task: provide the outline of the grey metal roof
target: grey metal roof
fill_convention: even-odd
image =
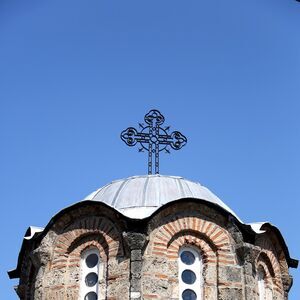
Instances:
[[[114,181],[90,194],[84,200],[100,201],[114,208],[127,217],[135,219],[142,219],[150,216],[158,209],[162,206],[173,201],[186,198],[198,199],[207,201],[217,205],[229,212],[239,220],[235,213],[230,208],[208,189],[199,183],[188,180],[181,177],[161,175],[157,174],[158,175],[149,175],[135,176],[124,179]]]
[[[53,217],[48,224],[45,229],[38,227],[30,226],[26,232],[22,245],[18,260],[18,264],[16,269],[8,272],[10,278],[19,278],[22,259],[26,243],[30,243],[37,237],[41,237],[45,235],[53,223],[63,214],[67,211],[80,205],[84,205],[90,201],[102,202],[115,209],[127,217],[134,219],[142,219],[150,216],[163,205],[180,199],[191,198],[197,200],[204,200],[219,206],[231,214],[238,219],[242,226],[248,226],[242,222],[232,210],[208,189],[199,183],[188,180],[181,177],[160,175],[145,175],[143,176],[136,176],[114,181],[99,189],[87,196],[84,200],[62,210]],[[255,234],[261,234],[265,232],[265,226],[270,227],[277,235],[282,244],[290,267],[297,268],[298,261],[291,258],[286,244],[278,228],[265,222],[247,224]]]

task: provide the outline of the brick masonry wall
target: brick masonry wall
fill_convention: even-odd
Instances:
[[[119,295],[123,295],[124,299],[129,299],[129,260],[125,254],[122,238],[122,233],[123,229],[119,225],[118,216],[105,208],[97,209],[90,207],[72,213],[71,215],[65,216],[57,222],[44,238],[40,246],[36,251],[37,255],[41,258],[46,257],[46,263],[40,266],[40,272],[37,276],[34,294],[34,299],[57,300],[62,299],[79,299],[79,294],[81,253],[87,249],[91,248],[95,248],[99,251],[104,271],[103,276],[99,283],[99,299],[119,299]]]
[[[178,251],[184,245],[191,245],[199,249],[204,263],[203,276],[204,281],[203,294],[203,299],[258,299],[258,289],[256,275],[257,262],[261,252],[265,250],[268,254],[268,266],[270,275],[266,279],[267,286],[271,291],[274,299],[284,299],[284,293],[282,287],[281,274],[275,252],[263,249],[254,245],[248,245],[242,241],[242,236],[237,227],[231,224],[232,219],[227,219],[221,214],[204,204],[186,203],[173,204],[155,216],[149,224],[148,231],[150,241],[144,254],[144,260],[142,278],[143,285],[142,287],[144,299],[179,299],[178,278]]]
[[[258,237],[254,244],[244,242],[242,234],[231,218],[202,203],[187,200],[183,202],[176,202],[161,210],[146,222],[138,224],[123,217],[113,210],[99,204],[91,204],[69,211],[58,218],[37,247],[29,248],[25,254],[18,292],[21,299],[54,300],[77,300],[79,296],[80,270],[81,253],[91,247],[98,249],[104,269],[104,275],[99,284],[99,299],[117,300],[164,299],[179,299],[178,278],[178,252],[183,245],[191,245],[199,249],[203,262],[203,299],[234,300],[258,300],[258,289],[256,275],[256,270],[261,266],[266,274],[266,285],[275,300],[287,299],[287,292],[290,282],[288,268],[279,243],[271,233]]]
[[[225,220],[221,215],[217,215],[207,207],[199,207],[199,204],[195,205],[191,203],[189,205],[185,204],[180,204],[170,207],[155,217],[152,221],[149,227],[150,241],[145,252],[143,272],[143,294],[145,299],[157,298],[162,299],[179,299],[178,278],[178,252],[183,245],[192,245],[200,250],[203,261],[204,284],[203,295],[207,299],[218,299],[218,294],[226,294],[228,290],[234,298],[230,299],[241,299],[242,291],[242,268],[238,264],[233,245],[234,241],[228,232],[223,228]],[[210,212],[219,222],[208,218]],[[161,287],[158,292],[153,290],[153,286]],[[200,214],[199,209],[205,209],[205,214]]]

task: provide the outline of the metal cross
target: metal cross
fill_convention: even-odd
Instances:
[[[175,150],[181,149],[187,142],[187,138],[182,134],[178,131],[173,131],[170,135],[168,132],[170,128],[169,126],[162,128],[161,126],[165,120],[164,116],[157,110],[150,110],[150,112],[145,115],[144,119],[147,125],[139,123],[139,125],[142,129],[139,133],[134,127],[130,127],[125,130],[121,132],[121,139],[129,146],[135,146],[138,142],[140,145],[139,152],[148,151],[148,174],[152,174],[152,167],[153,155],[155,159],[155,174],[159,174],[159,152],[164,151],[167,153],[170,153],[170,147]]]

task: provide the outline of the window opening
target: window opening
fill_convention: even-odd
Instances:
[[[259,300],[265,300],[266,291],[265,284],[265,273],[262,267],[259,267],[258,272],[258,288],[259,296]]]
[[[97,249],[89,249],[82,253],[81,260],[81,293],[80,300],[98,300],[98,292],[100,264],[101,264],[100,259],[99,253]]]
[[[202,284],[203,280],[202,275],[202,260],[198,250],[191,246],[185,246],[180,249],[179,254],[178,262],[179,270],[179,290],[180,296],[179,294],[181,300],[202,300]]]

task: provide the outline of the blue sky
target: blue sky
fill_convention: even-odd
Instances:
[[[119,137],[120,132],[129,126],[136,126],[150,109],[157,108],[166,116],[166,125],[171,125],[171,130],[179,130],[188,137],[188,145],[180,151],[161,157],[161,173],[181,176],[200,182],[214,192],[246,222],[269,221],[279,227],[289,247],[291,256],[299,259],[300,195],[299,183],[300,173],[300,117],[300,4],[294,0],[213,1],[209,0],[171,1],[67,0],[35,1],[0,0],[0,162],[2,216],[0,222],[2,233],[0,285],[0,299],[17,299],[12,287],[16,282],[9,280],[5,272],[15,267],[23,236],[28,225],[45,226],[52,216],[65,207],[82,199],[89,193],[112,180],[147,172],[147,157],[133,148],[126,147]],[[294,285],[290,294],[290,300],[297,300],[300,294],[300,271],[292,269]]]

